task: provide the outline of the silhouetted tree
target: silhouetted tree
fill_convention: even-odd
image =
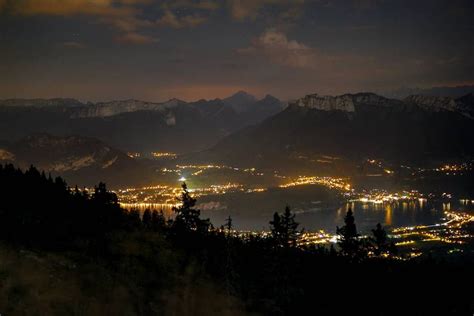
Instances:
[[[295,247],[299,232],[298,229],[299,223],[295,222],[295,215],[291,213],[290,207],[286,206],[284,213],[280,216],[276,211],[275,213],[271,222],[270,220],[272,238],[277,246],[284,247]]]
[[[380,255],[385,253],[394,254],[397,252],[396,247],[394,243],[390,241],[385,230],[379,222],[374,230],[373,228],[372,231],[373,237],[371,238],[373,251],[376,256],[380,256]]]
[[[95,186],[93,195],[92,196],[92,200],[101,203],[105,205],[111,205],[115,206],[118,205],[118,200],[117,195],[113,193],[108,191],[105,183],[101,182],[100,182],[98,186]]]
[[[336,232],[339,236],[339,240],[338,243],[342,254],[351,258],[360,258],[363,254],[362,244],[359,238],[359,234],[358,234],[352,210],[350,207],[344,219],[345,224],[342,228],[337,227]]]
[[[232,230],[233,226],[232,223],[232,219],[230,215],[229,215],[227,219],[226,218],[225,228],[228,234],[230,234]]]
[[[143,227],[148,230],[150,230],[152,225],[152,214],[150,210],[150,209],[147,208],[144,212],[142,218]]]
[[[151,215],[151,229],[156,232],[159,231],[163,231],[166,227],[166,220],[164,215],[163,210],[159,210],[161,211],[159,212],[155,210],[154,209]]]
[[[194,208],[196,201],[189,193],[186,183],[183,183],[181,197],[177,199],[182,205],[178,207],[173,207],[173,211],[175,212],[176,216],[172,226],[179,231],[189,231],[204,232],[208,231],[210,224],[208,219],[204,220],[200,219],[200,210]]]
[[[138,209],[131,209],[128,214],[128,218],[127,222],[129,229],[136,230],[141,228],[142,226],[142,221],[140,217],[140,213]]]
[[[0,168],[0,191],[2,195],[2,203],[0,203],[0,238],[32,246],[41,246],[51,248],[67,247],[72,245],[77,241],[81,241],[77,244],[85,245],[95,242],[112,230],[122,229],[128,219],[125,212],[118,203],[116,195],[108,191],[103,183],[96,187],[92,196],[76,187],[72,191],[61,177],[57,177],[53,180],[51,176],[46,177],[44,172],[40,173],[36,168],[31,167],[24,172],[19,169],[15,169],[13,165],[6,165]]]

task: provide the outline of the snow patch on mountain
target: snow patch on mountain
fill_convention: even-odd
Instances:
[[[168,126],[172,126],[176,125],[176,118],[172,112],[170,112],[172,111],[168,112],[166,116],[165,121]]]
[[[83,168],[88,167],[94,164],[95,160],[93,155],[87,155],[89,156],[79,157],[81,158],[74,157],[70,157],[64,161],[53,164],[48,170],[59,172],[72,171],[76,171]]]
[[[111,166],[117,161],[118,157],[119,156],[115,156],[115,157],[108,161],[103,164],[102,169],[105,169]]]

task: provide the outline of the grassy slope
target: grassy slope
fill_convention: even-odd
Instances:
[[[0,313],[7,315],[243,315],[242,307],[238,300],[230,296],[218,285],[209,280],[197,264],[188,262],[183,256],[175,251],[171,251],[165,241],[155,234],[137,233],[126,239],[122,236],[114,236],[113,246],[107,250],[109,260],[93,259],[88,256],[76,253],[65,253],[35,252],[13,248],[4,244],[0,244]]]

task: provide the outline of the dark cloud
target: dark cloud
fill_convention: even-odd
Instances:
[[[0,0],[0,73],[0,97],[46,97],[65,96],[91,100],[127,97],[161,100],[173,97],[187,99],[222,97],[234,90],[247,90],[259,95],[270,93],[285,99],[313,92],[332,94],[360,91],[387,91],[403,86],[423,87],[474,83],[474,44],[473,35],[474,23],[470,13],[474,11],[474,2],[467,0],[295,0],[36,0]]]
[[[148,44],[155,43],[159,41],[158,39],[151,36],[141,34],[133,32],[128,32],[116,37],[116,41],[121,43],[132,44]]]
[[[194,27],[207,22],[207,18],[200,15],[196,14],[181,16],[176,15],[173,11],[169,10],[165,10],[162,16],[156,21],[156,25],[161,26],[175,28],[177,29],[189,27]]]

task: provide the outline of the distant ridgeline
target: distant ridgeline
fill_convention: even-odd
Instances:
[[[240,128],[260,121],[282,110],[284,103],[269,95],[260,100],[244,92],[239,92],[229,98],[189,102],[173,99],[166,102],[157,103],[134,100],[128,100],[92,103],[82,103],[74,99],[20,99],[0,100],[0,140],[17,140],[35,133],[48,133],[54,135],[77,135],[97,138],[124,151],[165,151],[178,153],[202,150],[216,143],[219,139]]]
[[[216,160],[251,165],[257,167],[281,160],[280,166],[290,165],[287,158],[316,154],[351,159],[377,158],[395,162],[403,162],[418,163],[426,161],[442,161],[452,159],[472,159],[474,153],[474,95],[470,94],[456,99],[445,97],[411,96],[401,100],[389,99],[370,93],[360,93],[332,96],[310,95],[290,103],[286,109],[255,126],[248,127],[225,138],[205,153],[206,157]]]

